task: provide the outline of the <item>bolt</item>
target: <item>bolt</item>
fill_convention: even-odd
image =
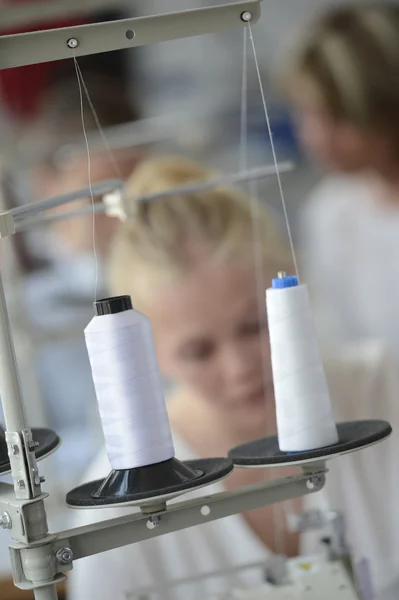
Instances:
[[[311,490],[315,490],[319,488],[321,486],[323,479],[321,476],[314,476],[312,477],[306,481],[306,485],[307,489]]]
[[[18,489],[23,490],[21,489],[25,489],[25,482],[22,480],[17,480],[17,485]]]
[[[248,11],[246,11],[241,14],[241,18],[244,22],[248,22],[251,21],[252,17],[252,13]]]
[[[56,554],[56,558],[59,564],[63,565],[65,566],[70,564],[73,560],[73,554],[72,550],[66,547],[59,549]]]
[[[35,448],[39,447],[40,443],[38,442],[33,441],[29,441],[28,444],[29,451],[33,452],[35,449]]]
[[[44,476],[40,476],[38,471],[37,469],[33,469],[34,479],[34,484],[37,486],[41,485],[39,484],[45,482],[45,478]]]
[[[76,49],[79,44],[78,40],[75,38],[69,38],[67,42],[67,46],[72,49]]]
[[[160,524],[161,519],[160,515],[153,515],[149,517],[149,522],[155,527]]]
[[[12,527],[12,521],[10,516],[9,513],[5,512],[4,513],[0,515],[0,528],[10,530]]]
[[[11,452],[13,456],[16,456],[19,452],[19,450],[18,445],[14,444],[12,444],[11,447]]]

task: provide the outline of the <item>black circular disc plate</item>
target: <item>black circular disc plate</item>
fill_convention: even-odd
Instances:
[[[35,451],[36,459],[39,460],[44,458],[58,448],[61,442],[59,437],[51,430],[40,428],[31,428],[33,440],[39,444]],[[0,441],[0,475],[5,475],[11,472],[11,468],[8,453],[7,445],[3,437]]]
[[[165,481],[144,491],[138,486],[118,496],[110,497],[99,497],[98,492],[105,480],[96,480],[80,486],[67,493],[66,501],[69,506],[75,508],[96,508],[119,504],[133,504],[142,505],[165,501],[196,488],[211,484],[227,476],[234,468],[233,462],[226,458],[214,458],[185,461],[180,464],[197,472],[198,476],[192,479],[178,483],[169,484]],[[160,465],[150,465],[149,469]]]
[[[380,420],[364,420],[341,423],[337,424],[339,440],[337,444],[319,449],[292,453],[281,452],[279,448],[277,436],[264,438],[233,448],[228,455],[233,461],[236,466],[251,467],[286,465],[296,463],[304,463],[331,458],[335,456],[351,452],[376,443],[389,436],[392,431],[390,424]]]

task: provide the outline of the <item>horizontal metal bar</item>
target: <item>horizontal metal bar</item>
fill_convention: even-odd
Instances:
[[[38,1],[16,5],[0,5],[1,19],[0,23],[2,30],[14,28],[28,27],[44,23],[58,19],[71,19],[75,17],[79,17],[107,9],[114,10],[119,7],[127,7],[131,4],[129,0],[83,0],[68,0],[68,3],[63,0],[48,0],[44,1]]]
[[[81,216],[86,216],[92,214],[100,214],[105,212],[106,208],[102,203],[95,203],[94,206],[90,204],[79,209],[66,211],[61,213],[46,214],[35,216],[31,218],[21,219],[20,221],[16,221],[15,225],[16,233],[26,231],[36,227],[40,227],[50,223],[66,220],[73,218],[77,218]]]
[[[151,195],[143,196],[137,199],[138,202],[150,202],[165,198],[179,194],[183,195],[211,189],[223,185],[231,185],[260,179],[264,179],[274,175],[276,171],[274,166],[266,166],[221,177],[203,182],[182,186],[163,192]],[[35,217],[25,219],[17,220],[15,226],[17,232],[25,231],[34,227],[38,227],[50,223],[88,215],[93,213],[93,206],[89,204],[78,209],[57,213],[45,215],[39,215]],[[294,168],[294,164],[289,162],[279,164],[279,173],[291,172]],[[106,212],[107,208],[104,203],[98,203],[94,205],[94,212],[98,214]],[[56,205],[60,207],[62,198],[66,198],[60,196],[51,201],[61,202]],[[84,197],[80,191],[78,198]],[[128,218],[134,216],[127,214]],[[70,201],[69,195],[66,201]]]
[[[252,14],[251,22],[256,22],[260,16],[260,0],[245,0],[240,2],[172,13],[93,24],[12,35],[0,36],[0,69],[3,69],[64,59],[128,48],[205,34],[246,25],[241,16],[244,11]],[[77,41],[77,46],[72,49],[67,43],[71,38]]]
[[[86,198],[91,196],[91,191],[94,196],[101,196],[116,190],[122,188],[124,184],[123,180],[111,179],[95,183],[92,184],[91,189],[88,187],[66,194],[32,203],[12,209],[10,212],[18,225],[18,220],[35,215],[43,211],[52,209],[72,202],[77,200]]]
[[[200,182],[177,187],[167,191],[139,197],[136,202],[147,203],[153,201],[159,200],[179,194],[182,195],[203,191],[221,186],[232,185],[245,182],[269,177],[276,174],[276,168],[273,164],[268,166],[260,167],[250,170],[222,176]],[[278,170],[280,174],[294,170],[294,163],[287,161],[278,165]]]
[[[134,514],[62,532],[56,535],[57,540],[63,542],[72,550],[75,560],[156,537],[162,535],[258,508],[264,506],[306,495],[319,490],[324,486],[325,481],[324,470],[310,475],[305,473],[292,477],[282,478],[235,490],[224,491],[211,495],[180,502],[171,505],[164,511],[157,514],[160,518],[158,525],[151,529],[148,515]],[[308,480],[312,478],[315,483],[313,486],[307,485]],[[207,510],[200,510],[206,506]]]

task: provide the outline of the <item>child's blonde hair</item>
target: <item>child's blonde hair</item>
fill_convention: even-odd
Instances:
[[[355,125],[364,130],[382,130],[399,137],[399,6],[393,3],[381,1],[367,4],[361,2],[354,5],[338,6],[320,18],[308,28],[298,46],[291,52],[282,77],[284,87],[295,94],[296,90],[304,80],[314,86],[331,116]]]
[[[138,166],[127,185],[126,194],[127,211],[131,216],[121,227],[115,238],[109,259],[109,275],[112,292],[116,294],[130,294],[136,299],[144,279],[150,290],[154,277],[161,278],[181,277],[191,273],[199,255],[210,261],[225,261],[232,260],[238,263],[253,261],[253,227],[250,200],[235,188],[221,187],[191,193],[179,194],[148,202],[141,202],[140,197],[170,190],[183,185],[213,178],[215,174],[184,158],[170,157],[148,159]],[[266,264],[275,270],[284,268],[291,264],[288,249],[267,209],[262,209],[256,219],[262,242],[262,251]]]

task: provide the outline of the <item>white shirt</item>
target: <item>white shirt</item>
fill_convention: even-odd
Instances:
[[[311,196],[303,214],[300,244],[303,261],[301,277],[310,285],[314,310],[317,316],[320,333],[329,341],[343,342],[369,338],[381,338],[399,351],[399,206],[385,206],[377,202],[366,180],[350,176],[328,178],[318,186]]]
[[[200,574],[265,560],[270,553],[250,529],[240,515],[234,515],[224,519],[168,534],[160,537],[84,559],[76,563],[70,577],[69,600],[126,600],[134,590]],[[228,577],[175,589],[169,597],[166,593],[161,597],[166,600],[203,600],[211,593],[228,591],[234,586],[248,583],[255,585],[260,584],[262,573],[238,575],[232,574]],[[93,511],[78,511],[76,524],[78,526],[99,520],[103,520],[131,513],[136,509],[113,508]],[[97,460],[88,473],[87,480],[96,479],[106,476],[110,470],[105,452]],[[175,436],[174,440],[176,455],[179,459],[186,460],[195,458],[195,454],[183,441]],[[200,495],[222,491],[222,483],[217,483],[206,488],[183,495],[184,500]]]
[[[399,425],[399,375],[398,362],[377,342],[363,342],[342,348],[338,357],[326,361],[326,371],[337,422],[361,419],[384,419],[391,423],[393,432],[390,438],[372,447],[339,458],[327,463],[329,471],[325,488],[320,492],[307,498],[307,505],[343,511],[346,519],[347,535],[355,567],[364,559],[368,560],[377,600],[397,600],[399,596],[399,476],[399,436],[396,430]]]
[[[226,568],[263,560],[270,554],[239,514],[227,518],[77,561],[70,577],[70,600],[123,600],[139,588]],[[306,498],[305,507],[317,506],[344,510],[347,518],[348,534],[356,563],[365,557],[370,561],[373,580],[381,600],[390,600],[399,597],[399,464],[395,463],[395,456],[399,456],[398,438],[394,434],[390,439],[372,448],[329,462],[330,471],[325,490]],[[399,387],[395,369],[379,344],[368,344],[359,349],[343,352],[338,359],[327,361],[327,372],[337,420],[384,417],[394,424],[399,423],[398,409]],[[185,600],[207,600],[215,590],[209,587],[211,582],[205,584],[182,588],[171,596],[164,593],[162,599]],[[133,510],[113,508],[94,511],[76,511],[77,526],[126,514]],[[105,452],[90,469],[85,481],[105,477],[110,471]],[[223,582],[227,591],[237,585],[258,583],[237,575],[228,577]],[[194,458],[194,454],[182,440],[176,439],[176,456],[181,459]],[[302,542],[307,551],[315,551],[310,545],[311,536],[306,536]],[[208,487],[206,494],[222,489],[221,483]],[[205,490],[199,490],[196,495],[203,494]]]

